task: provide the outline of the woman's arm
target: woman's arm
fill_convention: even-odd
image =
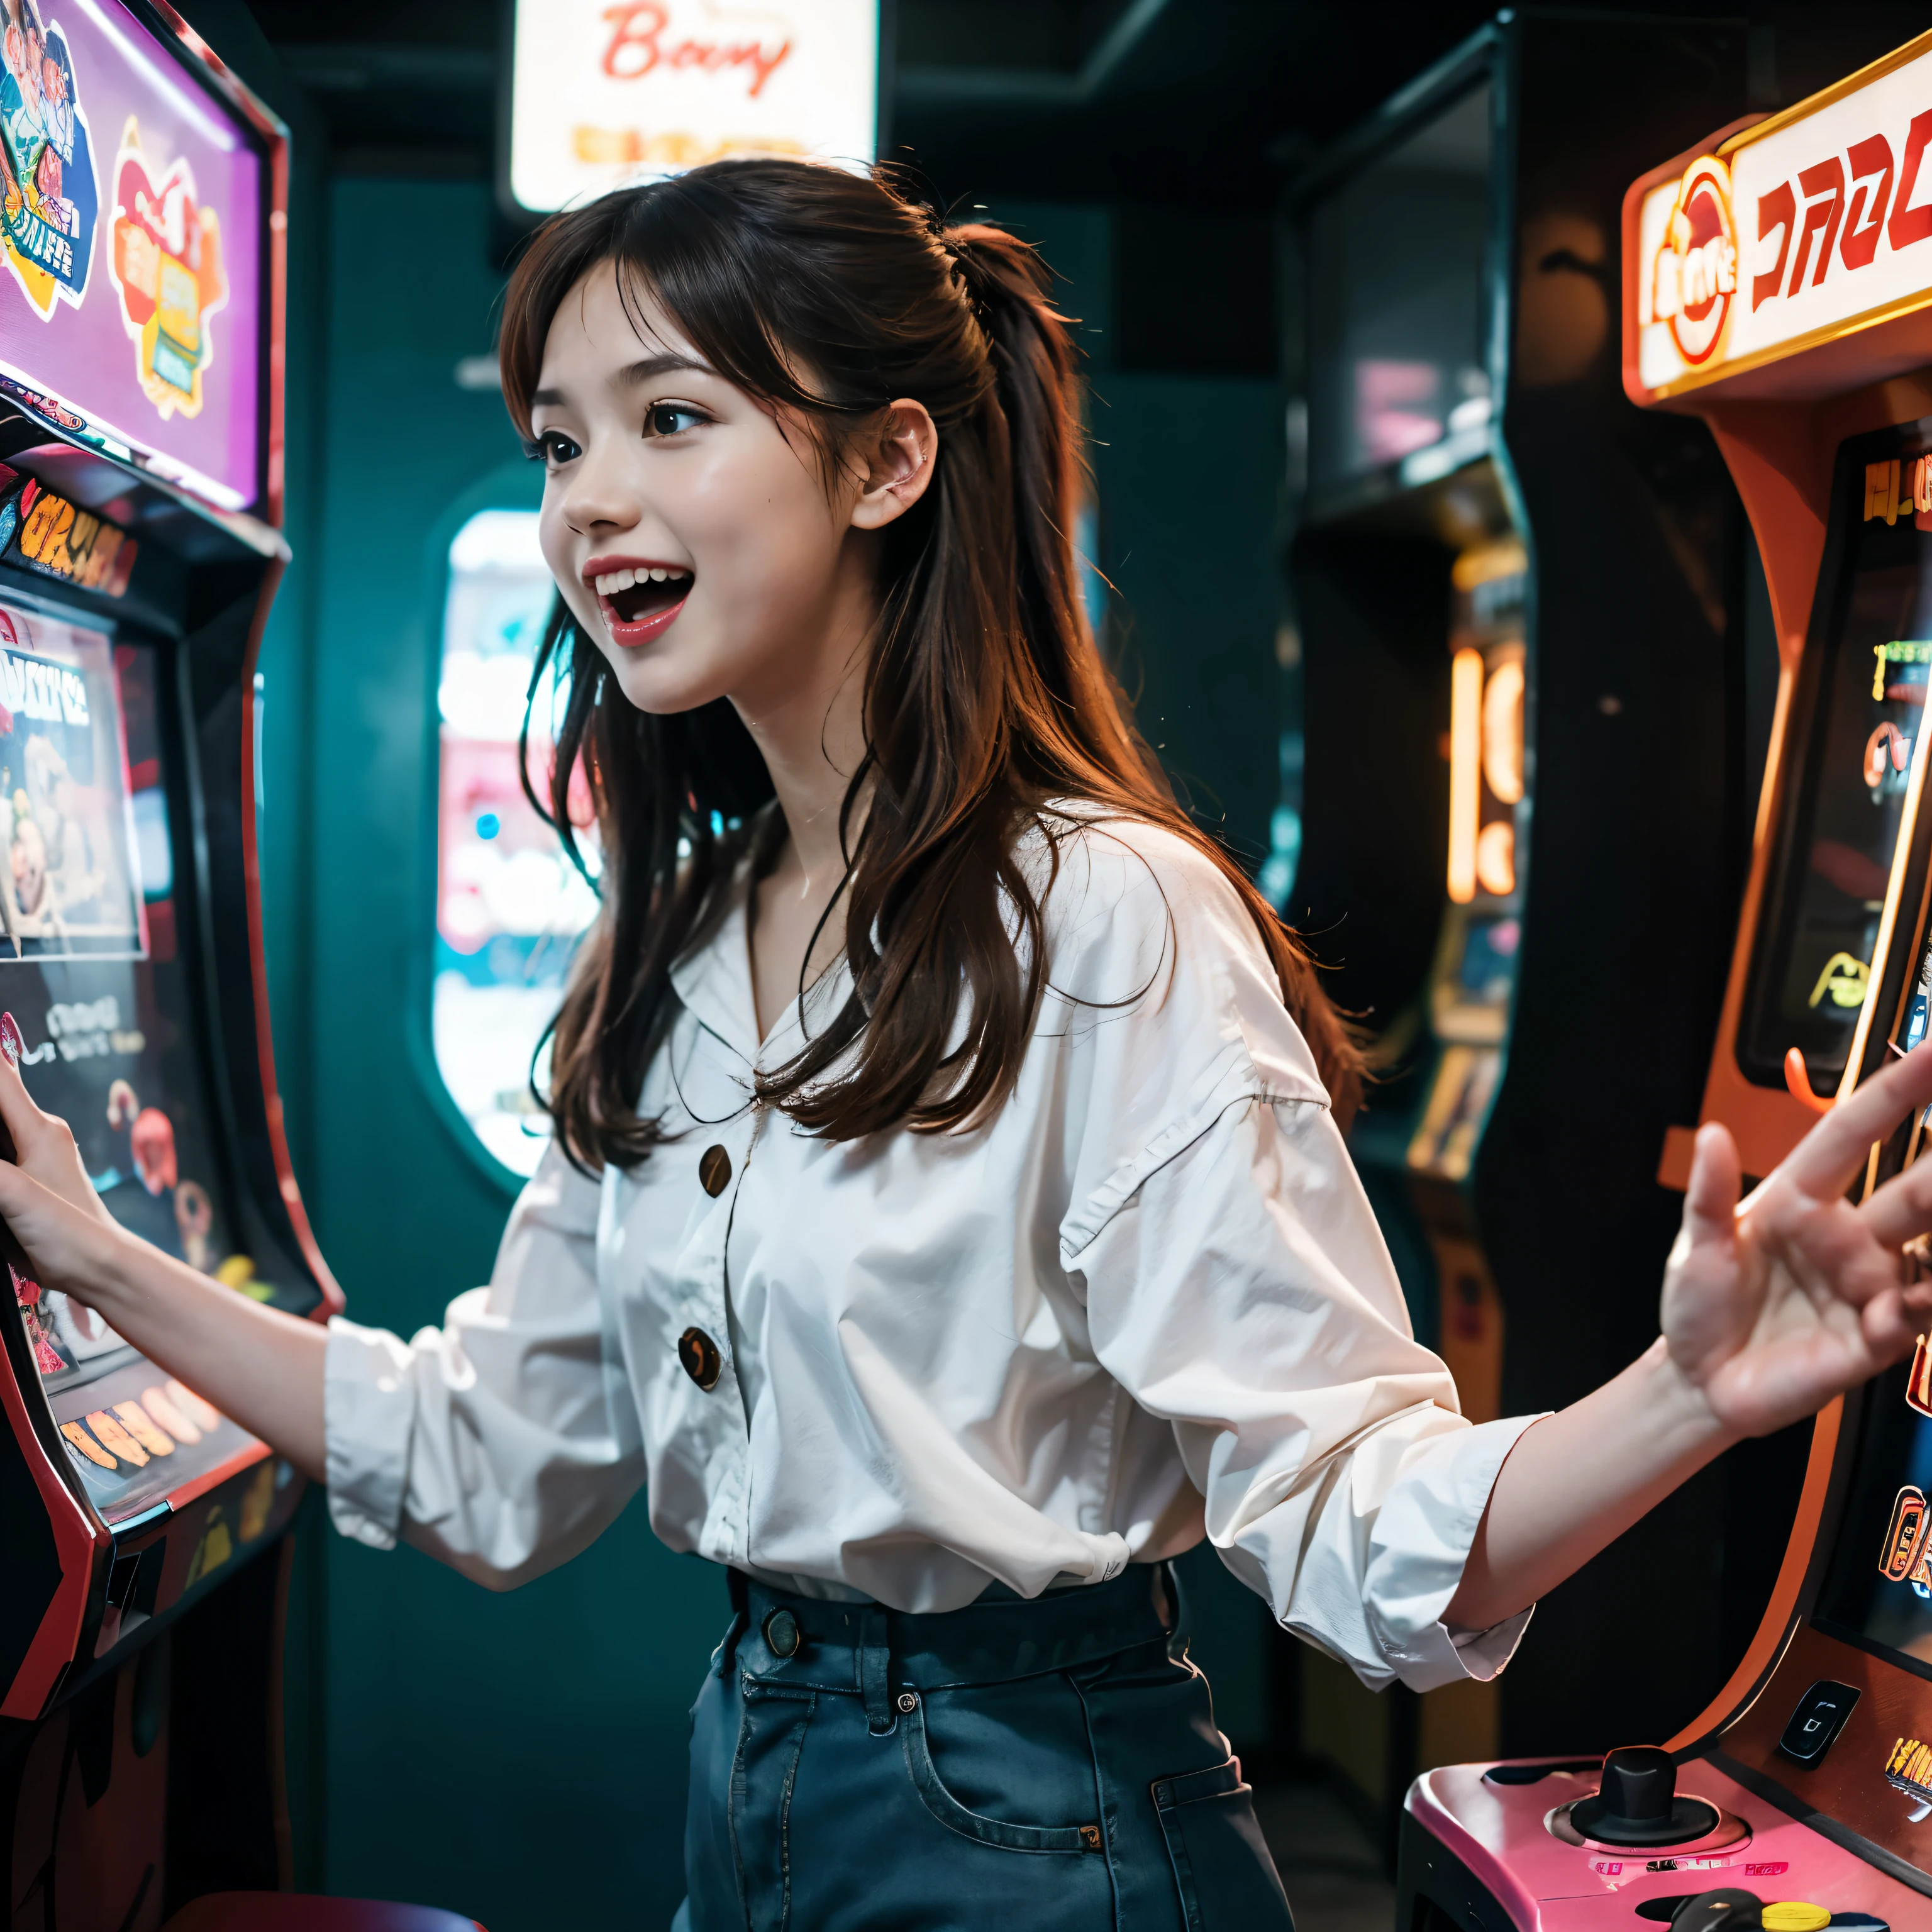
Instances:
[[[1580,1402],[1532,1426],[1502,1466],[1445,1622],[1460,1628],[1481,1630],[1514,1616],[1581,1567],[1684,1480],[1734,1442],[1798,1421],[1904,1355],[1932,1312],[1932,1280],[1913,1280],[1902,1246],[1932,1227],[1932,1159],[1916,1163],[1857,1207],[1845,1195],[1872,1148],[1906,1114],[1932,1102],[1932,1048],[1897,1061],[1832,1112],[1742,1204],[1738,1156],[1728,1130],[1714,1123],[1700,1130],[1681,1231],[1666,1268],[1660,1338],[1636,1364]]]
[[[491,1588],[508,1588],[581,1549],[620,1513],[644,1479],[640,1432],[627,1392],[608,1373],[594,1250],[598,1188],[551,1151],[512,1210],[490,1285],[457,1298],[440,1328],[427,1328],[410,1341],[339,1321],[328,1328],[260,1306],[119,1228],[93,1192],[66,1125],[39,1111],[0,1051],[0,1112],[20,1154],[19,1165],[0,1161],[0,1210],[21,1240],[44,1286],[68,1291],[95,1308],[129,1341],[317,1480],[328,1484],[331,1515],[344,1533],[382,1548],[404,1538]]]
[[[10,1058],[0,1052],[0,1113],[19,1152],[18,1166],[0,1161],[0,1211],[27,1251],[43,1288],[65,1291],[96,1310],[128,1341],[316,1480],[324,1478],[323,1364],[328,1338],[321,1325],[251,1301],[122,1228],[107,1212],[88,1180],[70,1130],[33,1103]]]

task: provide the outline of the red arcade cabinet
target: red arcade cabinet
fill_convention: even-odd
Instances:
[[[1764,557],[1782,657],[1780,688],[1748,886],[1702,1113],[1731,1127],[1750,1174],[1767,1174],[1834,1100],[1925,1035],[1932,980],[1932,812],[1924,807],[1932,622],[1932,34],[1791,110],[1725,130],[1636,182],[1624,206],[1624,384],[1633,403],[1703,417],[1735,478]],[[1638,1740],[1605,1760],[1448,1767],[1418,1779],[1406,1801],[1401,1867],[1400,1932],[1596,1932],[1612,1928],[1932,1928],[1932,1363],[1920,1354],[1820,1416],[1797,1516],[1768,1614],[1733,1678],[1660,1749]],[[1915,1120],[1871,1153],[1860,1193],[1922,1154],[1927,1124]],[[1687,1122],[1666,1138],[1659,1178],[1683,1185],[1693,1129]],[[1670,1617],[1673,1580],[1660,1576],[1631,1616]]]
[[[281,567],[281,360],[286,160],[284,129],[168,7],[99,0],[8,0],[0,22],[0,991],[35,1098],[71,1124],[88,1172],[116,1216],[243,1294],[320,1318],[341,1301],[310,1235],[284,1144],[268,1042],[255,869],[256,645]],[[287,1525],[302,1486],[292,1468],[74,1303],[41,1291],[10,1237],[0,1243],[12,1290],[0,1298],[0,1860],[9,1927],[146,1932],[178,1903],[209,1891],[286,1882],[280,1784],[279,1664]]]

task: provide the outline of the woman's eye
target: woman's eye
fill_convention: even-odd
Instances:
[[[558,430],[542,432],[528,446],[531,456],[545,463],[548,466],[554,467],[568,463],[583,454],[578,445]]]
[[[703,412],[692,406],[670,403],[652,404],[646,414],[646,433],[651,436],[668,436],[677,435],[708,420]]]

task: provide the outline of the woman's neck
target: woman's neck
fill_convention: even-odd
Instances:
[[[766,763],[788,835],[754,890],[752,908],[753,987],[760,1036],[769,1031],[779,1010],[835,959],[843,945],[843,921],[836,908],[826,918],[846,873],[848,851],[863,821],[866,800],[862,792],[842,835],[841,820],[848,790],[865,754],[864,698],[868,654],[878,610],[868,573],[855,574],[836,586],[820,622],[802,641],[784,687],[733,700]]]

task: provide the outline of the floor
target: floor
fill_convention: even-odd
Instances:
[[[1396,1893],[1376,1848],[1351,1812],[1319,1785],[1297,1784],[1258,1789],[1256,1800],[1258,1820],[1282,1876],[1294,1917],[1297,1932],[1394,1932]]]

